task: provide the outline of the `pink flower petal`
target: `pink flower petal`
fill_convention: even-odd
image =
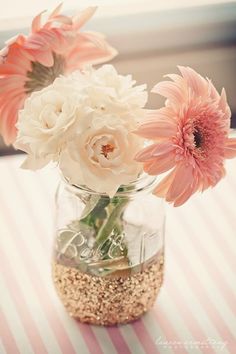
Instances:
[[[5,64],[0,64],[0,75],[4,75],[15,74],[25,75],[26,73],[25,69],[22,66],[13,64],[8,64],[3,63]]]
[[[73,23],[71,18],[67,16],[63,15],[58,15],[56,16],[55,16],[47,21],[50,22],[57,22],[68,25],[72,25],[72,23]]]
[[[49,19],[53,18],[53,17],[58,15],[60,12],[63,5],[63,2],[61,2],[52,12],[49,17]]]
[[[155,195],[159,197],[164,198],[166,197],[166,194],[173,180],[175,175],[176,169],[172,170],[167,176],[164,177],[154,190],[153,193]]]
[[[88,8],[81,12],[77,15],[73,17],[73,21],[76,25],[77,30],[78,29],[82,27],[94,14],[97,9],[97,7],[88,7]]]
[[[153,144],[149,146],[148,146],[140,151],[135,157],[135,160],[139,162],[144,162],[149,160],[153,160],[153,155],[152,157],[153,152],[157,149],[157,144]]]
[[[147,121],[151,121],[156,119],[161,120],[166,120],[166,119],[176,124],[176,117],[172,117],[177,114],[170,108],[168,107],[163,107],[163,108],[155,110],[146,110],[146,117],[145,122]]]
[[[236,157],[236,138],[229,138],[226,144],[225,151],[225,158],[231,159],[232,158]]]
[[[185,94],[179,85],[174,82],[168,81],[163,81],[154,86],[151,92],[160,94],[161,95],[167,98],[177,106],[183,102],[184,100]]]
[[[159,144],[157,144],[157,146],[155,150],[152,154],[153,157],[157,157],[163,154],[170,153],[174,151],[174,147],[171,141],[167,141],[163,142]]]
[[[185,164],[180,164],[176,169],[175,177],[174,178],[167,193],[166,198],[167,201],[174,201],[190,186],[193,181],[193,169],[191,165],[186,166]]]
[[[31,52],[33,57],[34,55],[34,51],[37,50],[38,50],[44,46],[45,42],[46,41],[41,38],[38,40],[34,38],[31,38],[24,46],[27,51],[28,48]]]
[[[158,120],[158,115],[156,120],[148,121],[140,125],[138,129],[135,132],[136,134],[148,139],[156,140],[160,138],[170,138],[170,137],[175,135],[177,131],[177,126],[170,120]]]
[[[208,86],[206,82],[197,72],[192,69],[188,67],[178,66],[179,69],[184,79],[185,79],[192,90],[196,95],[197,96],[203,96],[207,91]]]
[[[144,167],[144,171],[150,175],[158,175],[163,173],[171,169],[175,166],[175,156],[172,152],[172,154],[166,153],[168,154],[163,154],[162,156],[155,158],[156,159],[146,163],[145,163]]]
[[[67,57],[66,68],[66,72],[75,70],[77,66],[77,68],[82,68],[87,64],[98,64],[102,63],[107,60],[109,60],[115,56],[117,52],[111,48],[107,49],[94,48],[90,48],[88,47],[85,51],[83,48],[83,51],[77,50],[72,53]]]
[[[16,89],[20,87],[22,88],[24,87],[25,79],[22,75],[12,75],[8,77],[0,77],[0,95],[2,94],[6,94],[6,92]]]
[[[164,77],[168,77],[169,78],[173,81],[179,84],[182,83],[183,79],[182,76],[181,76],[177,74],[168,74],[164,75]]]
[[[219,94],[216,89],[212,83],[210,79],[207,78],[208,85],[208,89],[210,97],[213,99],[219,99]]]
[[[175,199],[174,203],[174,207],[177,207],[182,205],[196,192],[199,188],[198,180],[196,177],[193,181],[193,183],[187,187],[185,191],[177,198]]]
[[[33,58],[29,53],[17,45],[12,45],[9,49],[7,57],[7,61],[5,61],[5,64],[11,64],[15,65],[20,66],[25,69],[26,72],[31,65],[31,62],[30,62]]]
[[[15,140],[16,136],[16,129],[15,125],[17,121],[18,117],[18,112],[15,107],[21,107],[22,103],[24,99],[24,96],[20,95],[22,96],[15,97],[11,102],[11,106],[7,105],[6,105],[4,109],[1,109],[0,113],[1,113],[0,127],[0,131],[3,136],[4,140],[4,142],[8,145],[12,144]]]
[[[43,11],[39,14],[33,19],[31,29],[32,33],[34,33],[38,31],[41,27],[41,20],[42,14],[46,11]]]
[[[231,112],[229,107],[227,103],[227,99],[225,90],[223,87],[221,94],[218,105],[219,105],[219,107],[224,113],[225,111],[225,119],[228,120],[228,127],[230,127],[230,120],[229,120],[231,116]]]
[[[49,67],[53,66],[54,62],[54,60],[52,52],[49,50],[40,50],[39,52],[38,50],[36,54],[35,52],[35,57],[36,61],[37,61],[43,65],[47,67]]]

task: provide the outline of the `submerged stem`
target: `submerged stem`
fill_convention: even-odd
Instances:
[[[102,243],[109,237],[115,226],[117,222],[117,218],[119,218],[123,210],[125,205],[127,204],[128,200],[127,198],[122,197],[121,199],[120,197],[117,203],[111,212],[107,219],[104,223],[100,228],[96,237],[96,244],[98,245]]]

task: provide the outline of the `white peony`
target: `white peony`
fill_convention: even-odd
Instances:
[[[50,161],[57,161],[63,174],[72,184],[83,185],[97,192],[106,193],[112,197],[121,184],[127,184],[135,179],[141,171],[142,165],[134,160],[135,155],[143,147],[143,139],[133,133],[139,121],[143,119],[144,113],[143,107],[147,99],[147,94],[145,90],[145,85],[136,86],[130,75],[126,76],[119,75],[112,65],[105,65],[97,70],[89,69],[82,73],[76,72],[67,77],[59,77],[53,84],[39,92],[35,93],[27,100],[24,108],[21,112],[17,127],[19,131],[15,146],[27,152],[28,156],[23,167],[33,169],[40,168]]]

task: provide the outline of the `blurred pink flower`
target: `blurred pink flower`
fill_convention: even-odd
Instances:
[[[229,138],[230,122],[231,113],[226,98],[224,88],[220,96],[209,79],[205,79],[189,67],[179,67],[182,76],[174,74],[166,75],[173,81],[164,81],[157,84],[152,91],[166,97],[165,107],[158,110],[149,111],[147,121],[143,122],[136,133],[145,138],[155,141],[136,155],[136,160],[144,163],[144,169],[148,174],[155,175],[170,171],[162,180],[154,191],[155,195],[162,197],[178,206],[185,202],[197,191],[202,191],[211,186],[215,186],[225,174],[224,159],[236,157],[236,138]]]
[[[103,36],[99,33],[87,32],[80,32],[80,29],[88,19],[92,16],[96,9],[92,7],[86,9],[74,17],[68,17],[60,14],[61,4],[48,16],[47,22],[42,25],[41,20],[42,13],[35,17],[32,23],[31,32],[29,36],[19,35],[7,42],[7,46],[0,51],[0,132],[7,144],[13,143],[16,136],[16,130],[15,125],[18,118],[18,112],[23,106],[26,97],[34,91],[38,91],[52,83],[57,76],[69,73],[76,69],[81,69],[86,64],[96,64],[104,62],[112,58],[116,55],[116,50],[107,44]]]

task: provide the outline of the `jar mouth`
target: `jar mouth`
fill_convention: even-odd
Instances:
[[[117,191],[114,196],[122,197],[129,196],[142,192],[148,192],[154,189],[155,185],[157,182],[157,177],[155,176],[151,176],[143,172],[144,173],[140,174],[138,178],[126,185],[121,185]],[[76,193],[81,192],[90,194],[95,195],[95,194],[101,196],[106,197],[110,197],[105,193],[99,192],[95,192],[97,191],[91,189],[84,185],[80,185],[70,184],[69,180],[64,176],[62,176],[64,181],[69,189],[73,192]]]

